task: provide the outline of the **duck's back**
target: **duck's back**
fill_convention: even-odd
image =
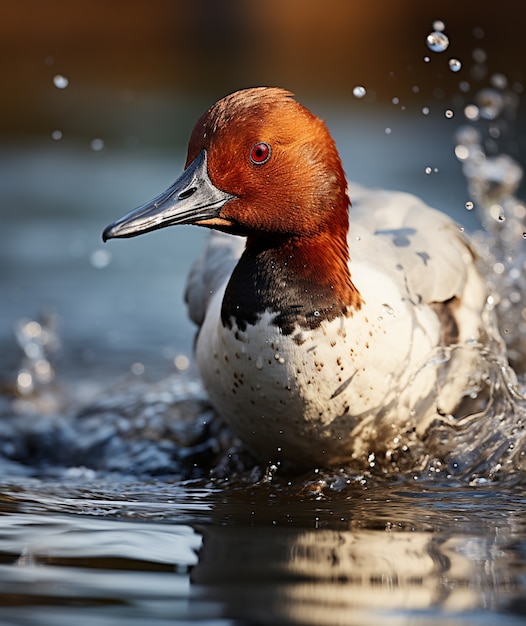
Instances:
[[[410,298],[419,303],[438,303],[447,301],[454,297],[462,297],[473,266],[474,254],[460,227],[445,214],[429,207],[422,200],[408,193],[366,189],[362,187],[354,186],[349,189],[353,205],[350,212],[349,242],[351,263],[376,265],[383,273],[392,275],[399,284],[401,290],[406,290]]]

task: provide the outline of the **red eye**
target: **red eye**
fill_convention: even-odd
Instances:
[[[269,159],[271,155],[271,149],[269,144],[262,142],[257,142],[252,148],[250,154],[250,159],[254,164],[259,165],[266,163]]]

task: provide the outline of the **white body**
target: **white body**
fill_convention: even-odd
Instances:
[[[342,462],[374,452],[376,441],[393,439],[416,424],[421,431],[438,413],[451,413],[462,398],[473,365],[468,358],[451,358],[443,369],[429,365],[453,322],[458,343],[479,339],[484,332],[483,319],[487,296],[485,285],[476,268],[473,254],[459,229],[447,216],[430,208],[411,195],[394,192],[381,192],[350,188],[352,202],[349,239],[351,278],[365,302],[353,315],[326,322],[312,332],[299,329],[286,336],[270,322],[272,316],[266,312],[256,325],[248,325],[245,332],[223,327],[220,316],[223,295],[235,261],[243,249],[243,239],[214,233],[207,254],[196,266],[190,276],[187,295],[192,318],[202,324],[196,346],[197,362],[212,405],[259,457],[271,461],[282,458],[301,464]]]

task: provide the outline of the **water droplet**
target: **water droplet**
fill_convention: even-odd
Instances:
[[[464,108],[464,113],[465,117],[471,121],[476,121],[479,119],[480,115],[479,109],[476,105],[472,104],[468,105]]]
[[[106,249],[99,249],[92,252],[90,256],[90,264],[96,269],[103,269],[109,265],[111,261],[111,252]]]
[[[320,316],[320,312],[317,310],[316,309],[313,313],[313,314],[315,317],[319,317]]]
[[[526,232],[523,232],[522,237],[523,235],[523,239],[526,239]]]
[[[435,31],[439,31],[441,32],[445,30],[445,23],[441,20],[435,20],[433,23],[433,28]]]
[[[479,145],[482,139],[480,132],[476,129],[471,126],[466,125],[459,128],[455,133],[455,140],[460,144],[470,146],[474,146]]]
[[[96,138],[91,141],[91,149],[94,151],[99,151],[103,149],[104,147],[104,141],[100,138]]]
[[[394,311],[393,307],[389,304],[388,303],[383,303],[385,304],[382,304],[382,311],[389,315],[394,315]]]
[[[41,335],[43,331],[41,324],[39,322],[31,320],[24,325],[23,330],[24,334],[29,337],[35,338]]]
[[[390,133],[391,135],[392,129],[390,127],[386,127],[385,129],[385,133],[389,135]]]
[[[500,136],[500,128],[497,126],[491,126],[488,130],[488,132],[491,138],[496,139],[498,139]]]
[[[472,55],[473,60],[477,63],[482,64],[486,61],[487,57],[487,55],[486,51],[480,48],[477,48],[473,50]]]
[[[430,61],[430,57],[428,56],[424,56],[424,61],[425,63],[429,63]]]
[[[450,58],[448,64],[451,71],[456,73],[457,72],[462,68],[462,64],[461,61],[455,58]]]
[[[454,116],[454,112],[450,109],[446,109],[446,111],[444,113],[445,117],[449,119],[450,119]]]
[[[179,371],[185,371],[189,368],[190,364],[190,360],[187,355],[183,354],[179,354],[175,356],[174,360],[174,364],[175,368]]]
[[[447,36],[442,31],[435,30],[427,36],[426,41],[428,48],[434,52],[443,52],[448,48],[449,44],[449,40]]]
[[[428,166],[425,169],[425,174],[428,175],[432,173],[432,168]]]
[[[455,146],[455,155],[459,160],[463,161],[469,158],[469,148],[462,144],[460,144]]]
[[[131,369],[132,374],[137,375],[135,376],[140,376],[144,373],[145,369],[145,367],[142,363],[138,362],[136,362],[132,364]]]
[[[467,201],[465,204],[465,206],[466,210],[471,211],[474,207],[474,203],[471,201]]]
[[[56,141],[60,140],[62,137],[63,136],[62,131],[58,130],[54,130],[51,134],[52,139]]]
[[[482,64],[476,64],[471,67],[470,72],[471,77],[476,81],[481,81],[485,78],[487,73],[487,69],[486,65]]]
[[[392,103],[396,105],[397,104],[399,103],[399,98],[397,97],[393,97],[392,99]]]
[[[32,375],[30,371],[25,369],[19,371],[17,378],[17,389],[20,393],[24,394],[28,394],[32,392],[34,387],[33,383],[33,379]]]
[[[465,93],[469,92],[470,88],[470,86],[469,82],[465,81],[461,81],[459,84],[459,89],[464,93]]]
[[[503,207],[496,203],[491,205],[489,211],[490,215],[494,220],[498,222],[502,222],[505,221],[505,216],[503,212]]]
[[[34,364],[35,377],[39,383],[46,384],[50,383],[54,377],[54,373],[50,363],[46,358],[39,358]]]
[[[504,100],[501,94],[494,89],[486,88],[477,93],[476,100],[480,112],[480,116],[484,119],[494,119],[501,113],[504,106]]]
[[[366,88],[360,85],[359,86],[355,86],[353,89],[353,95],[357,98],[363,98],[366,94]]]
[[[431,112],[430,111],[429,107],[425,106],[422,109],[422,113],[423,115],[427,115]]]
[[[505,75],[501,73],[496,73],[491,76],[490,81],[493,87],[497,88],[498,89],[504,89],[508,86],[508,81]]]
[[[263,357],[260,355],[258,355],[255,364],[256,369],[261,370],[263,369]]]
[[[69,81],[65,76],[58,74],[53,77],[53,82],[55,86],[59,89],[64,89],[69,85]]]

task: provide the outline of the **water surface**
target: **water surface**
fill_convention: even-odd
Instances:
[[[457,448],[448,465],[432,459],[421,467],[385,474],[372,463],[366,472],[351,472],[336,468],[289,477],[278,469],[251,466],[233,436],[215,420],[190,362],[193,328],[187,320],[182,299],[186,274],[207,234],[197,229],[168,230],[106,247],[99,241],[102,228],[111,220],[159,192],[175,178],[184,158],[182,154],[109,149],[95,152],[87,146],[52,141],[3,149],[1,193],[8,212],[3,216],[0,249],[2,293],[0,332],[2,394],[0,398],[0,619],[9,624],[305,624],[520,624],[526,620],[526,515],[523,474],[524,437],[523,402],[497,363],[486,364],[498,402],[478,420],[483,432],[466,424],[456,432]],[[458,162],[452,156],[452,136],[421,118],[409,120],[393,112],[365,117],[350,126],[347,112],[328,106],[323,113],[337,137],[347,172],[360,183],[413,191],[472,229],[478,220],[465,206],[469,196]],[[54,375],[40,383],[34,376],[41,347]],[[14,394],[21,372],[30,373],[33,392]]]

